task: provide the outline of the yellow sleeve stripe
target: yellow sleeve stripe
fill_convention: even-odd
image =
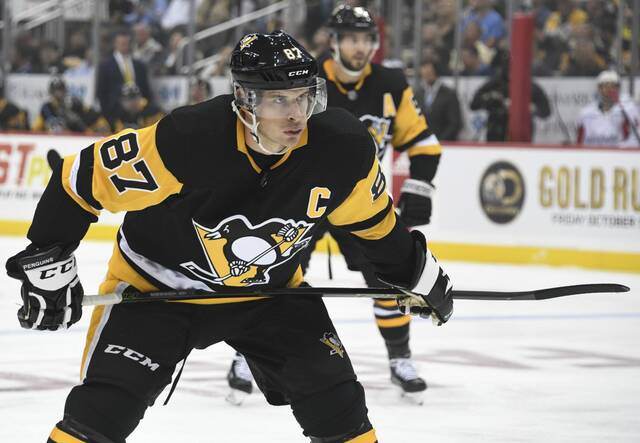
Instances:
[[[373,303],[377,306],[389,308],[397,308],[398,306],[397,301],[395,300],[379,299],[375,299]]]
[[[371,429],[365,433],[358,436],[345,442],[346,443],[377,443],[378,441],[374,429]]]
[[[180,192],[182,185],[177,179],[165,166],[161,158],[155,143],[155,139],[157,124],[135,131],[128,129],[94,144],[94,171],[92,183],[93,194],[96,200],[106,209],[112,212],[140,210],[160,203],[169,196]],[[109,170],[103,166],[100,149],[103,144],[130,132],[136,132],[140,152],[134,159],[124,162],[115,169]],[[135,180],[141,180],[141,174],[132,166],[140,161],[144,161],[157,184],[158,188],[152,191],[128,188],[124,192],[120,193],[109,178],[115,174],[122,179]]]
[[[56,443],[88,443],[83,440],[81,440],[63,431],[56,427],[53,430],[49,436],[49,439]]]
[[[80,154],[64,157],[62,171],[62,184],[65,191],[78,205],[86,211],[96,216],[99,216],[99,211],[94,208],[78,195],[75,186],[75,178],[77,174],[77,170],[79,163]]]
[[[411,316],[406,315],[401,317],[388,319],[376,319],[376,323],[379,327],[384,328],[390,328],[403,326],[409,324],[411,320]]]
[[[377,240],[382,238],[389,234],[394,227],[396,223],[396,216],[392,206],[388,212],[384,219],[375,225],[370,228],[363,230],[358,231],[354,231],[351,233],[365,240]]]
[[[427,144],[413,146],[406,151],[409,157],[421,155],[442,155],[442,148],[440,144],[436,140],[436,144],[426,145]]]
[[[394,129],[391,143],[395,147],[399,147],[407,144],[420,135],[423,131],[427,130],[428,126],[425,117],[420,113],[419,109],[415,106],[412,88],[408,87],[404,90],[394,121]]]
[[[384,210],[388,203],[389,197],[384,189],[378,198],[373,200],[372,188],[373,188],[380,169],[377,159],[374,159],[373,165],[366,178],[359,181],[345,201],[328,216],[329,222],[335,226],[340,226],[352,224],[367,220]]]

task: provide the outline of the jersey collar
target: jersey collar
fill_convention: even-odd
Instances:
[[[250,149],[246,144],[244,134],[244,125],[239,118],[236,117],[236,130],[237,150],[245,155],[254,170],[259,174],[262,172],[262,168],[256,163],[250,153]],[[279,161],[273,164],[269,169],[272,170],[283,164],[289,157],[294,150],[295,150],[308,144],[308,127],[306,127],[301,134],[298,144],[286,152]]]
[[[335,61],[331,58],[329,58],[323,62],[323,68],[326,74],[327,79],[335,84],[337,88],[343,95],[347,95],[349,93],[340,82],[337,77],[335,70]],[[361,88],[364,83],[365,78],[370,75],[372,70],[370,62],[365,67],[354,88],[357,92]]]

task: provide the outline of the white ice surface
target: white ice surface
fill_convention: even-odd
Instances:
[[[412,322],[412,346],[414,357],[429,385],[423,407],[405,404],[390,384],[384,346],[374,323],[369,300],[327,300],[335,324],[367,393],[370,416],[381,442],[608,442],[640,442],[640,275],[535,266],[502,266],[444,262],[456,288],[514,290],[589,282],[615,282],[630,285],[631,294],[585,295],[538,302],[457,302],[454,316],[448,324],[438,329],[428,321]],[[69,330],[55,333],[21,330],[15,317],[19,296],[19,284],[0,273],[0,442],[44,442],[54,423],[60,420],[67,392],[78,381],[79,363],[90,313],[86,311],[82,321]],[[242,407],[230,407],[223,399],[227,389],[225,377],[233,351],[223,343],[191,354],[179,384],[168,406],[160,406],[167,393],[152,407],[128,443],[167,442],[306,442],[288,407],[269,407],[259,393],[251,395]],[[77,253],[82,281],[87,292],[96,292],[112,249],[110,244],[85,242]],[[314,258],[309,280],[317,285],[361,285],[361,276],[346,271],[341,260],[333,260],[335,280],[327,281],[326,255]],[[23,247],[26,241],[0,237],[0,263]]]

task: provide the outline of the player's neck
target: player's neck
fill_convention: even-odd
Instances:
[[[613,108],[614,104],[615,103],[605,102],[601,102],[600,105],[600,109],[605,113],[609,111]]]
[[[268,153],[263,150],[258,144],[255,140],[250,130],[245,126],[244,130],[245,142],[246,146],[252,151],[261,155],[267,155],[278,156],[282,155],[288,151],[289,149],[286,147],[279,145],[264,135],[259,133],[258,136],[262,145],[268,152]]]
[[[356,75],[352,75],[348,73],[341,67],[336,63],[336,67],[335,71],[336,77],[339,82],[343,84],[352,84],[357,82],[361,77],[363,75],[364,69]]]

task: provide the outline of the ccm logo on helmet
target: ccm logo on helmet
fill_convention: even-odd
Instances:
[[[290,77],[302,75],[308,74],[310,70],[306,69],[305,70],[301,70],[293,71],[289,72],[288,75]]]

